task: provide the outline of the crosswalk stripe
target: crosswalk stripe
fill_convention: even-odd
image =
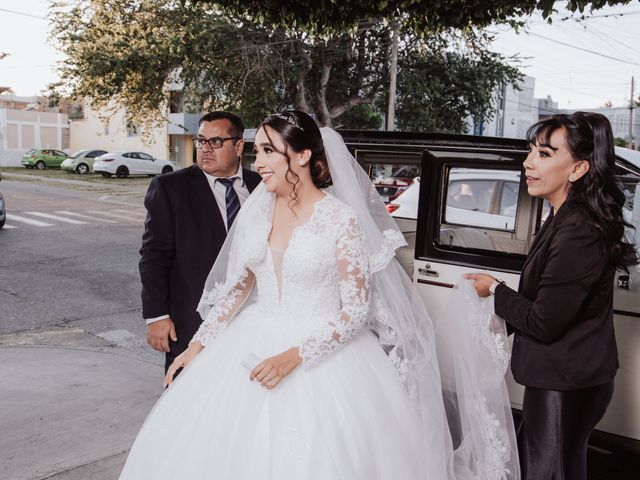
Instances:
[[[13,229],[18,228],[12,225],[6,224],[5,224],[3,228],[6,229]]]
[[[76,217],[88,220],[91,220],[100,222],[114,224],[118,222],[114,220],[110,220],[102,218],[94,217],[82,214],[76,212],[64,211],[58,211],[54,212],[57,213]]]
[[[47,213],[34,211],[27,211],[26,213],[32,215],[37,216],[51,220],[58,221],[78,225],[86,225],[86,222],[85,222],[64,217]]]
[[[7,219],[13,222],[17,222],[22,223],[33,226],[42,227],[48,227],[53,226],[52,224],[37,220],[21,216],[14,214],[7,214]]]
[[[142,218],[138,218],[130,217],[120,214],[109,212],[97,211],[93,210],[89,210],[88,212],[93,214],[100,215],[104,215],[112,218],[116,218],[121,220],[123,219],[132,221],[136,222],[140,222]]]

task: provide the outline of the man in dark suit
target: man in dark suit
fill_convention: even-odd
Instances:
[[[240,118],[228,112],[211,112],[202,117],[194,145],[197,150],[197,164],[173,173],[156,177],[150,184],[145,200],[147,214],[139,264],[142,286],[143,315],[147,324],[147,341],[152,348],[166,353],[165,371],[178,354],[184,351],[203,320],[196,310],[207,277],[241,205],[261,180],[258,174],[242,168],[240,161],[243,149],[243,124]]]

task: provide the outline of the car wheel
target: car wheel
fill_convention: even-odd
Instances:
[[[89,172],[89,168],[87,164],[82,163],[77,166],[76,171],[79,174],[86,174]]]
[[[116,176],[119,178],[126,178],[129,174],[128,168],[124,166],[120,166],[116,171]]]
[[[105,178],[109,178],[113,175],[110,173],[106,172],[102,172],[102,176]]]
[[[43,161],[39,161],[35,163],[35,168],[39,170],[44,170],[45,168],[45,163]]]
[[[162,174],[170,173],[173,172],[173,168],[169,166],[165,166],[162,170]]]

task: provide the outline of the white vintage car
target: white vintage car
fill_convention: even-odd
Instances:
[[[94,173],[100,173],[107,178],[115,175],[119,178],[125,178],[131,175],[148,175],[153,176],[172,172],[177,169],[175,162],[165,160],[157,159],[147,153],[134,151],[122,151],[118,152],[108,153],[97,157],[94,163],[93,168]]]
[[[522,165],[528,151],[525,140],[451,135],[417,134],[402,132],[370,132],[342,131],[345,141],[361,165],[372,174],[378,171],[398,168],[402,165],[418,165],[420,178],[386,206],[395,218],[410,246],[398,252],[399,261],[412,277],[432,317],[437,318],[453,286],[463,274],[472,271],[483,271],[506,281],[510,287],[517,289],[520,275],[527,253],[548,212],[544,201],[528,196]],[[590,437],[589,448],[589,478],[625,480],[638,478],[640,470],[640,338],[640,266],[634,266],[629,273],[618,271],[614,285],[614,319],[620,366],[615,381],[615,392],[606,414]],[[616,174],[619,186],[625,195],[624,217],[636,229],[628,228],[626,234],[629,241],[640,244],[640,152],[616,147]],[[508,387],[517,427],[519,422],[523,391],[508,371]]]

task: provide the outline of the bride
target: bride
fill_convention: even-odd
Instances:
[[[145,422],[130,452],[120,479],[346,479],[519,479],[511,420],[503,382],[504,369],[495,365],[495,343],[485,348],[466,331],[471,346],[458,353],[451,343],[437,353],[447,355],[441,379],[433,328],[422,303],[393,254],[405,242],[365,173],[360,169],[335,130],[319,128],[307,113],[287,111],[269,116],[255,133],[256,167],[264,182],[246,201],[209,276],[198,310],[204,321],[185,352],[175,359],[164,381],[168,387]],[[472,313],[485,320],[490,317],[479,306]],[[499,340],[487,327],[484,336]],[[441,330],[453,335],[450,322]],[[491,365],[479,375],[472,370]],[[176,370],[185,369],[173,382]]]

